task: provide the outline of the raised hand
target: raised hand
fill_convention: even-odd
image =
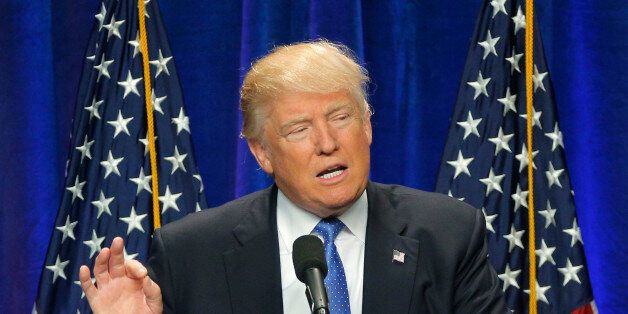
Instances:
[[[125,262],[123,253],[124,245],[122,238],[118,237],[113,240],[111,248],[103,248],[95,260],[94,273],[97,287],[92,282],[89,268],[85,265],[81,266],[79,276],[82,288],[94,313],[163,313],[163,305],[161,291],[158,285],[149,278],[147,270],[141,263],[135,260],[130,260]]]

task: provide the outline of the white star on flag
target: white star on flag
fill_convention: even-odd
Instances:
[[[510,266],[507,263],[506,266],[504,273],[498,275],[498,278],[502,280],[503,282],[503,291],[505,292],[510,285],[519,289],[520,287],[517,281],[517,277],[521,272],[521,270],[511,270]]]
[[[517,185],[516,192],[510,196],[515,201],[514,208],[514,212],[515,212],[522,206],[526,208],[528,208],[527,199],[529,191],[523,191],[520,186],[521,185]]]
[[[509,142],[512,138],[514,134],[509,134],[505,135],[501,127],[498,131],[498,135],[497,136],[493,138],[489,138],[488,140],[496,145],[494,155],[497,156],[498,154],[502,149],[512,153],[512,152],[509,146]]]
[[[124,116],[122,116],[122,110],[118,110],[118,118],[115,120],[108,121],[106,122],[115,128],[115,130],[113,134],[113,138],[115,138],[122,132],[123,132],[127,135],[132,135],[129,133],[129,129],[128,125],[131,120],[133,120],[133,117],[128,118],[124,118]]]
[[[138,141],[144,145],[144,155],[147,155],[149,151],[148,136],[148,132],[144,138],[140,138]],[[155,141],[157,141],[158,137],[156,136],[154,137]]]
[[[180,154],[177,146],[175,146],[173,155],[169,157],[164,157],[164,159],[172,163],[172,167],[171,174],[174,174],[176,170],[180,168],[181,169],[185,172],[187,171],[183,162],[187,155],[188,154]]]
[[[526,25],[525,15],[523,13],[520,6],[519,6],[515,17],[512,17],[512,19],[515,25],[515,29],[514,31],[515,35],[520,29],[525,29]]]
[[[79,199],[84,200],[82,193],[82,190],[83,186],[87,183],[84,181],[79,183],[79,179],[78,175],[75,179],[74,186],[69,187],[65,188],[72,193],[72,202],[78,197]]]
[[[168,69],[167,64],[172,58],[173,57],[169,57],[165,58],[163,57],[161,49],[158,52],[158,59],[149,61],[150,64],[155,66],[156,68],[155,78],[159,77],[159,75],[163,72],[167,74],[169,76],[170,74]]]
[[[564,171],[564,169],[555,169],[551,161],[550,160],[548,167],[549,170],[545,172],[548,182],[549,188],[551,188],[554,184],[562,188],[562,184],[560,182],[560,177]]]
[[[172,124],[176,124],[177,130],[177,135],[183,130],[188,131],[186,132],[190,133],[189,123],[189,119],[185,114],[183,108],[181,108],[179,112],[179,116],[175,118],[172,118]]]
[[[77,150],[81,153],[81,162],[83,161],[84,157],[88,157],[86,158],[91,159],[91,154],[90,149],[93,144],[95,141],[94,140],[90,141],[88,141],[87,134],[84,139],[83,145],[75,148]]]
[[[464,128],[465,132],[463,138],[464,139],[465,139],[471,134],[473,134],[479,137],[480,136],[477,128],[480,123],[481,123],[482,119],[473,119],[472,113],[469,110],[468,114],[467,119],[468,120],[464,121],[457,122],[457,124]]]
[[[471,86],[475,91],[473,99],[475,100],[481,94],[482,94],[488,97],[489,95],[487,90],[487,86],[491,79],[492,78],[483,78],[481,70],[478,75],[477,80],[473,82],[467,82],[467,84]]]
[[[123,81],[119,81],[116,83],[124,88],[124,92],[123,99],[125,99],[126,98],[128,94],[132,93],[138,96],[140,96],[137,84],[144,78],[140,77],[136,79],[133,78],[130,70],[129,69],[126,79]]]
[[[499,41],[500,37],[497,37],[493,38],[489,29],[486,39],[482,42],[478,42],[478,46],[479,44],[484,50],[483,59],[487,59],[485,58],[490,54],[494,54],[492,55],[498,56],[495,46],[498,41]]]
[[[568,257],[565,268],[558,268],[559,272],[564,275],[563,287],[564,286],[565,286],[572,280],[578,283],[582,283],[581,282],[578,276],[578,272],[584,267],[582,265],[574,266],[572,264],[569,258]]]
[[[75,241],[74,229],[76,225],[78,222],[77,221],[71,222],[70,223],[70,218],[68,215],[66,218],[65,225],[56,227],[56,229],[60,231],[62,234],[62,244],[65,240],[68,237]]]
[[[98,31],[102,30],[103,26],[104,20],[106,16],[107,11],[105,6],[104,3],[101,3],[101,8],[99,13],[95,15],[95,17],[98,21],[99,23],[99,27]]]
[[[109,24],[102,26],[108,30],[107,41],[112,35],[121,39],[119,28],[125,21],[125,20],[116,21],[115,17],[115,13],[111,19]]]
[[[488,177],[479,180],[481,182],[486,185],[486,193],[487,197],[493,190],[503,193],[501,186],[501,181],[504,179],[505,175],[503,174],[499,175],[495,175],[493,169],[490,169],[490,171]]]
[[[99,81],[101,77],[102,76],[106,76],[104,77],[110,78],[110,73],[109,75],[108,67],[114,62],[113,58],[112,60],[105,60],[105,56],[103,52],[103,54],[101,57],[101,63],[93,67],[98,71],[97,81]]]
[[[130,215],[126,217],[120,217],[120,220],[124,222],[128,225],[127,228],[127,235],[129,235],[132,231],[137,229],[138,230],[143,233],[145,232],[142,226],[142,221],[145,217],[146,219],[147,214],[137,215],[134,205],[133,207],[132,205]]]
[[[464,173],[470,176],[471,176],[469,171],[468,166],[473,160],[475,158],[464,158],[461,151],[460,152],[459,150],[457,160],[447,161],[447,163],[455,168],[454,180],[460,173]]]
[[[555,215],[557,210],[556,209],[552,209],[550,205],[550,201],[548,199],[546,209],[538,212],[546,219],[545,228],[547,228],[551,225],[557,226],[556,225]]]
[[[64,269],[66,267],[69,262],[69,260],[63,261],[63,263],[60,259],[58,255],[57,257],[54,265],[47,265],[46,268],[47,269],[53,272],[53,285],[59,276],[60,277],[64,279],[67,279]]]
[[[96,117],[97,119],[101,119],[99,112],[99,107],[103,104],[104,100],[96,101],[95,97],[93,100],[92,98],[92,103],[90,106],[86,107],[84,107],[84,109],[90,112],[90,120],[91,122],[91,118]]]
[[[521,153],[516,155],[515,157],[520,163],[519,172],[520,172],[527,166],[529,162],[528,157],[528,151],[526,145],[524,145],[526,144],[522,145]],[[538,150],[532,152],[533,169],[536,169],[536,166],[534,162],[534,159],[539,152]]]
[[[138,194],[143,190],[145,190],[152,194],[151,185],[150,187],[152,175],[150,175],[146,176],[143,170],[143,167],[141,167],[140,172],[137,177],[128,179],[138,185],[137,186],[136,195],[140,195]]]
[[[507,10],[506,12],[505,4],[506,0],[492,0],[490,3],[490,4],[493,8],[492,17],[494,18],[497,13],[502,12],[507,15],[508,15]]]
[[[109,205],[115,198],[116,197],[106,198],[105,196],[103,192],[104,191],[100,191],[100,195],[98,200],[94,201],[92,201],[92,204],[97,207],[98,211],[97,214],[97,218],[101,218],[100,217],[103,213],[107,213],[110,217],[111,216],[111,212],[109,206]]]
[[[506,95],[502,98],[497,99],[498,102],[504,105],[503,116],[507,116],[505,115],[510,111],[514,112],[515,114],[517,113],[516,106],[516,101],[517,95],[512,95],[510,91],[510,87],[508,87],[506,91]]]
[[[177,211],[179,211],[178,204],[177,206],[176,201],[182,194],[183,193],[179,193],[171,194],[169,187],[170,186],[166,186],[166,190],[164,195],[158,197],[161,202],[163,203],[162,210],[162,215],[167,209],[172,208]]]
[[[496,233],[492,224],[495,219],[497,218],[498,214],[488,215],[487,214],[484,208],[482,208],[482,211],[484,215],[485,219],[486,229],[492,232],[492,233]]]
[[[148,11],[148,5],[150,2],[150,0],[144,0],[145,8],[144,14],[147,19],[151,18],[150,17]],[[138,6],[139,8],[139,4],[138,2]]]
[[[522,237],[526,230],[522,230],[518,231],[516,230],[514,225],[511,225],[510,233],[506,235],[502,236],[509,241],[509,248],[508,252],[510,253],[515,247],[519,247],[522,249],[524,249],[522,241]]]
[[[537,280],[536,285],[536,297],[537,301],[541,301],[547,304],[549,304],[549,302],[545,294],[551,287],[552,286],[540,286]],[[527,294],[531,293],[530,292],[530,291],[531,290],[527,289],[523,291]]]
[[[551,139],[552,141],[552,153],[559,146],[564,148],[563,137],[563,133],[559,130],[558,123],[555,123],[554,127],[554,131],[549,133],[545,133],[545,136]]]
[[[137,31],[136,34],[136,36],[134,40],[128,42],[128,44],[132,46],[133,48],[133,59],[137,54],[138,52],[141,53],[140,44],[140,40],[139,31]]]
[[[154,110],[162,114],[163,115],[164,113],[161,107],[161,103],[167,99],[167,95],[165,96],[160,97],[156,96],[155,90],[153,89],[151,93],[151,103]]]
[[[535,254],[539,257],[539,263],[538,267],[542,267],[545,262],[549,262],[554,265],[556,265],[556,264],[552,255],[556,249],[555,247],[548,247],[544,239],[542,239],[541,242],[541,246],[539,249],[535,250]]]
[[[511,65],[511,76],[516,70],[518,73],[522,73],[521,72],[519,65],[520,60],[523,56],[523,53],[519,54],[517,54],[515,53],[515,49],[514,46],[511,53],[511,57],[507,58],[505,58]]]
[[[543,83],[544,78],[547,76],[548,72],[539,73],[536,65],[534,65],[533,83],[534,85],[534,92],[536,92],[539,87],[544,91],[546,91],[546,90]]]
[[[198,174],[196,174],[192,176],[194,177],[194,178],[198,180],[200,185],[199,192],[200,193],[202,193],[204,191],[204,187],[202,179],[200,175]]]
[[[582,239],[580,229],[577,223],[575,218],[574,218],[572,226],[572,228],[563,230],[563,232],[569,234],[571,237],[571,247],[573,247],[577,242],[581,242],[582,244]]]
[[[121,174],[118,168],[118,165],[123,161],[124,157],[116,158],[114,158],[111,151],[110,150],[108,156],[107,160],[100,162],[101,166],[105,168],[106,172],[104,176],[105,180],[111,173],[114,173],[119,176],[121,175]]]
[[[95,231],[96,230],[92,230],[92,236],[90,240],[84,241],[83,242],[84,244],[90,248],[90,252],[89,256],[91,259],[96,252],[100,252],[102,248],[101,247],[102,242],[105,240],[105,237],[98,237]]]
[[[533,116],[532,126],[538,126],[539,129],[542,129],[542,126],[540,120],[542,113],[542,111],[536,111],[535,108],[532,108],[532,118]],[[524,119],[525,120],[527,120],[528,117],[527,114],[520,114],[520,117]]]

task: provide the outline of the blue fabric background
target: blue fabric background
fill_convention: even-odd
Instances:
[[[351,46],[372,74],[371,102],[375,111],[373,119],[372,180],[390,183],[399,183],[427,190],[433,189],[465,57],[481,1],[349,1],[219,1],[161,0],[160,5],[183,88],[197,156],[209,203],[214,206],[267,185],[271,182],[257,167],[244,142],[239,139],[240,119],[237,108],[239,83],[250,63],[275,45],[322,36]],[[0,310],[4,313],[24,313],[30,311],[61,195],[73,111],[84,53],[100,2],[66,0],[44,1],[0,0],[0,297]],[[595,298],[601,313],[622,313],[628,306],[628,253],[624,244],[628,238],[627,202],[628,134],[624,129],[628,116],[628,8],[624,0],[575,1],[537,1],[537,11],[550,71],[554,84],[566,150]]]

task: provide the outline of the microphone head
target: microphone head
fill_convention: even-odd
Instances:
[[[292,258],[297,278],[303,283],[305,280],[305,270],[312,268],[318,268],[322,273],[324,279],[328,271],[322,241],[317,236],[311,235],[305,235],[296,239],[293,244]]]

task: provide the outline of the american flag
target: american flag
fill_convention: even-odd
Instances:
[[[528,170],[526,97],[525,92],[525,0],[485,0],[471,42],[437,182],[437,191],[460,199],[483,211],[486,219],[487,239],[490,251],[489,258],[500,278],[508,307],[516,313],[528,313],[529,292],[528,233]],[[534,194],[537,274],[536,293],[538,313],[568,313],[574,311],[590,312],[595,309],[574,202],[574,197],[564,156],[563,136],[559,127],[554,96],[539,34],[535,26],[533,81],[534,85],[533,144]]]
[[[152,90],[152,102],[156,142],[159,191],[151,191],[151,171],[147,138],[147,126],[142,59],[139,33],[138,2],[127,0],[106,0],[100,4],[86,54],[78,95],[64,190],[40,281],[34,312],[45,313],[85,313],[90,311],[79,282],[79,267],[84,264],[92,268],[95,258],[103,247],[110,245],[114,237],[119,236],[125,240],[125,258],[146,261],[152,232],[152,193],[159,192],[162,224],[169,222],[206,207],[202,181],[195,162],[191,140],[189,120],[183,107],[183,100],[174,62],[156,1],[144,0]]]

